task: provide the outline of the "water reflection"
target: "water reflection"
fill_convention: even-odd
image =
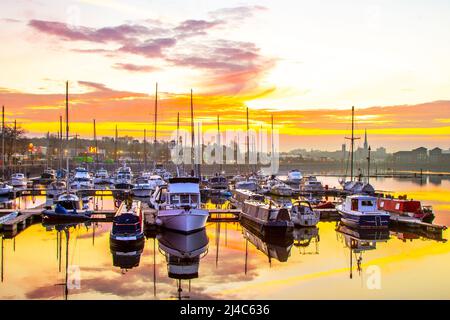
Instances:
[[[159,251],[166,257],[168,277],[177,280],[177,299],[190,298],[182,294],[182,280],[187,280],[190,292],[191,280],[199,277],[199,269],[200,261],[207,253],[209,241],[205,228],[192,234],[182,234],[177,232],[166,230],[157,236],[159,244]]]
[[[346,247],[350,250],[349,254],[350,264],[350,280],[353,276],[353,264],[355,260],[356,262],[357,270],[360,276],[362,272],[362,267],[363,255],[366,251],[375,250],[378,242],[387,242],[390,237],[389,230],[367,229],[361,229],[351,228],[345,225],[346,224],[339,223],[336,230],[342,237],[342,239]]]
[[[304,255],[309,254],[319,254],[319,243],[320,239],[319,234],[319,228],[315,227],[305,227],[303,228],[295,228],[293,232],[294,242],[294,246],[298,248],[300,253]]]

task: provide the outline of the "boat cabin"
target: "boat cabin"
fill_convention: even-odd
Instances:
[[[143,220],[141,202],[139,201],[123,201],[116,213],[113,219],[113,227],[111,232],[113,236],[116,235],[127,235],[131,234],[134,235],[143,233]]]
[[[377,199],[378,198],[370,196],[354,195],[346,198],[345,203],[345,209],[349,211],[354,211],[362,213],[372,213],[378,211],[377,204]]]
[[[199,183],[199,178],[170,178],[168,186],[160,186],[156,189],[155,194],[153,200],[158,206],[183,207],[188,206],[192,208],[196,208],[200,207],[201,201]]]

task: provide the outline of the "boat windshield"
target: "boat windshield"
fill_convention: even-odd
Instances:
[[[115,217],[114,219],[112,231],[113,234],[133,234],[140,231],[141,227],[139,217],[131,213],[126,213]]]
[[[66,200],[63,200],[56,202],[63,207],[68,210],[72,210],[76,209],[77,210],[81,210],[80,202],[78,201]]]
[[[181,205],[179,206],[186,205],[192,205],[190,204],[197,205],[199,202],[199,195],[197,194],[171,194],[170,197],[170,204],[175,205]]]

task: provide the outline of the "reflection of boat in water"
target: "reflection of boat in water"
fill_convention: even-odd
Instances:
[[[177,279],[178,291],[178,298],[182,298],[181,280],[189,280],[198,278],[200,261],[208,252],[209,241],[205,229],[202,230],[188,234],[183,234],[169,230],[165,230],[157,236],[159,244],[159,251],[165,256],[167,264],[168,276],[173,279]]]
[[[387,242],[390,238],[389,229],[358,229],[349,227],[342,223],[340,223],[337,228],[336,231],[343,236],[344,242],[346,247],[350,249],[350,279],[353,275],[353,254],[355,255],[355,259],[357,263],[357,269],[360,274],[362,271],[362,254],[366,251],[375,250],[378,243],[383,242]]]
[[[122,268],[122,274],[131,269],[139,266],[140,260],[142,254],[144,249],[145,243],[144,241],[140,241],[136,243],[136,245],[129,246],[123,245],[118,247],[115,241],[110,238],[110,250],[112,255],[113,261],[113,266]]]
[[[272,236],[267,236],[263,234],[255,232],[251,229],[246,227],[244,223],[242,231],[244,238],[254,245],[257,249],[265,254],[269,258],[269,262],[271,262],[271,259],[275,259],[281,262],[286,262],[290,256],[290,252],[294,242],[294,237],[293,239],[292,233],[285,236],[276,237]]]
[[[301,254],[319,254],[318,244],[320,240],[319,233],[319,228],[315,227],[309,227],[295,228],[293,232],[294,246],[299,248]],[[307,251],[306,249],[310,247],[314,243],[314,251]]]
[[[404,242],[411,241],[419,239],[423,239],[432,240],[440,242],[445,242],[448,240],[443,237],[442,229],[438,230],[432,229],[430,230],[426,228],[409,227],[403,225],[395,224],[390,226],[389,230],[391,235],[396,237]]]

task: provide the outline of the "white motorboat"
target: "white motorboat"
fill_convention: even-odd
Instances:
[[[95,172],[94,179],[94,184],[96,185],[100,185],[111,184],[111,179],[108,173],[108,171],[102,168]]]
[[[258,185],[257,181],[254,179],[248,179],[244,180],[238,181],[235,183],[235,189],[239,189],[248,190],[254,192],[258,191],[259,186]]]
[[[291,209],[291,218],[295,225],[299,226],[306,227],[316,226],[320,220],[320,212],[314,211],[309,202],[305,201],[295,201]]]
[[[91,175],[87,170],[87,169],[80,167],[79,167],[75,169],[75,171],[74,176],[70,184],[70,188],[73,189],[77,190],[84,189],[89,189],[93,188],[93,181]]]
[[[124,164],[121,168],[118,169],[116,177],[114,183],[115,188],[118,189],[132,189],[133,187],[132,181],[133,175],[130,167],[129,167]]]
[[[62,193],[67,190],[67,185],[65,180],[56,180],[48,185],[46,192],[47,196],[50,198],[54,198],[58,196]]]
[[[287,179],[287,183],[295,184],[299,184],[301,180],[303,177],[300,171],[296,169],[289,171]]]
[[[308,177],[304,177],[301,181],[300,186],[300,190],[303,192],[323,192],[324,189],[322,184],[320,181],[319,182],[315,176],[310,176]]]
[[[336,208],[341,216],[341,221],[350,226],[360,228],[388,228],[389,224],[390,216],[386,211],[379,210],[377,206],[377,198],[372,196],[362,195],[353,195],[347,197],[343,203],[336,206]]]
[[[14,173],[11,177],[11,185],[15,188],[26,188],[27,186],[27,180],[26,176],[22,173]]]
[[[5,182],[0,182],[0,196],[9,196],[9,195],[13,190],[13,186],[12,186]]]
[[[270,192],[272,195],[288,197],[292,197],[294,194],[294,190],[288,185],[282,182],[278,181],[270,185]]]
[[[204,228],[210,213],[206,210],[201,209],[201,200],[199,184],[199,178],[187,177],[185,178],[175,178],[169,179],[168,187],[160,186],[155,192],[151,202],[157,210],[157,216],[156,223],[166,228],[186,233],[189,233]]]
[[[343,187],[343,190],[351,194],[368,194],[370,195],[375,193],[375,189],[374,188],[371,184],[362,182],[363,181],[342,181],[341,183]]]
[[[82,200],[74,193],[66,192],[60,195],[54,203],[55,205],[53,208],[44,210],[42,213],[44,220],[49,221],[55,220],[56,221],[84,221],[90,219],[90,215],[92,214],[92,211],[88,210],[88,207],[84,205]]]
[[[155,188],[154,189],[154,185],[150,183],[150,178],[140,177],[136,179],[136,182],[133,187],[131,191],[132,195],[136,197],[150,197]]]

